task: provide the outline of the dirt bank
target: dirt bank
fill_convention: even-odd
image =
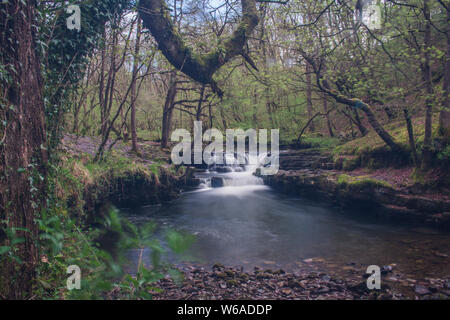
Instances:
[[[98,138],[86,137],[79,137],[67,134],[62,141],[61,159],[68,179],[63,178],[59,189],[60,197],[65,198],[69,209],[75,213],[91,215],[107,204],[113,204],[119,207],[126,207],[160,203],[177,198],[181,190],[195,187],[199,181],[193,177],[193,173],[190,169],[182,167],[176,167],[169,165],[169,152],[161,150],[159,145],[151,142],[140,142],[139,147],[142,152],[138,155],[133,153],[128,145],[119,142],[113,146],[103,161],[93,163],[93,158],[100,142]],[[106,149],[110,149],[108,144]]]

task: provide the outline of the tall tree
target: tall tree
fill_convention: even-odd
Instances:
[[[172,117],[175,104],[175,99],[177,92],[177,83],[176,79],[177,77],[175,69],[169,74],[168,88],[165,101],[163,110],[162,129],[161,148],[165,148],[168,146],[170,131],[172,123]]]
[[[3,230],[0,234],[1,249],[9,249],[9,253],[0,256],[0,288],[3,297],[23,299],[31,296],[32,287],[38,255],[36,244],[38,228],[35,222],[39,212],[45,205],[46,166],[47,158],[46,143],[45,116],[40,67],[40,60],[36,52],[35,38],[36,34],[36,1],[11,0],[0,5],[0,34],[2,46],[1,55],[1,65],[4,69],[8,80],[1,83],[1,118],[4,126],[1,131],[0,158],[0,222]]]
[[[307,108],[308,118],[311,119],[313,115],[312,93],[312,85],[311,74],[312,72],[310,64],[306,61],[306,96]],[[312,133],[315,129],[313,120],[310,122],[309,128]]]
[[[137,19],[137,27],[135,44],[133,60],[132,82],[131,95],[131,104],[130,125],[132,141],[132,151],[139,153],[137,142],[136,121],[136,98],[137,100],[136,87],[137,77],[139,62],[140,47],[141,31],[141,22],[139,16]]]
[[[426,90],[425,107],[425,131],[423,149],[422,155],[423,159],[422,165],[423,169],[427,169],[431,166],[432,156],[431,144],[432,132],[432,116],[433,94],[433,86],[431,72],[431,52],[432,48],[431,37],[431,20],[429,4],[429,0],[424,0],[423,5],[423,13],[425,20],[424,45],[423,48],[424,62],[422,66],[423,79],[425,83]]]
[[[440,1],[446,12],[447,27],[445,31],[446,37],[446,52],[444,70],[444,78],[443,89],[444,95],[443,104],[443,108],[440,113],[440,120],[439,118],[441,132],[444,136],[447,143],[450,141],[450,124],[448,123],[450,118],[450,1],[444,1]]]

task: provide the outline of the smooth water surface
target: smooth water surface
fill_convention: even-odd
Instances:
[[[395,225],[387,221],[377,221],[370,212],[343,212],[326,204],[319,198],[311,200],[283,195],[262,184],[261,179],[254,177],[248,171],[214,175],[227,178],[223,188],[209,188],[207,178],[212,174],[204,173],[205,183],[202,189],[182,194],[180,198],[162,206],[149,206],[131,210],[127,210],[131,221],[141,223],[151,220],[158,224],[160,236],[168,228],[183,230],[196,235],[196,241],[188,253],[197,261],[209,265],[216,263],[228,265],[241,265],[247,268],[255,266],[281,267],[289,270],[305,265],[305,260],[312,258],[318,261],[325,261],[332,266],[358,265],[362,266],[396,264],[401,271],[420,277],[444,275],[450,274],[449,258],[450,254],[450,234],[410,225]]]

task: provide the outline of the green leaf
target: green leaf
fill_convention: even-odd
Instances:
[[[0,246],[0,255],[7,253],[10,249],[12,247],[8,246]]]

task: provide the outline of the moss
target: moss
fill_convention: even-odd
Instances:
[[[386,145],[382,140],[372,129],[366,136],[358,138],[341,145],[336,146],[332,152],[336,155],[359,155],[364,152],[369,153],[376,150],[386,150]],[[409,141],[407,129],[404,120],[400,119],[399,121],[394,122],[384,125],[385,129],[392,135],[396,142],[405,147],[409,145]],[[423,117],[412,118],[414,129],[414,135],[419,146],[423,142],[424,134],[424,121]],[[434,112],[432,126],[433,136],[437,136],[439,129],[439,114]]]
[[[120,154],[112,152],[108,154],[103,162],[93,162],[92,157],[84,156],[77,159],[63,157],[61,169],[57,172],[56,187],[57,196],[66,206],[69,214],[80,217],[85,217],[94,213],[103,203],[111,201],[118,204],[130,202],[135,204],[146,203],[156,203],[175,196],[177,181],[176,177],[183,173],[184,169],[177,170],[173,167],[165,168],[164,162],[158,161],[149,165],[137,162]]]
[[[231,287],[233,286],[237,286],[239,283],[238,281],[233,279],[232,281],[231,279],[226,281],[227,285]]]
[[[366,176],[352,176],[344,174],[342,174],[337,177],[337,181],[338,185],[340,185],[344,187],[348,187],[352,189],[360,189],[380,187],[385,187],[392,188],[392,185],[385,181],[381,180],[374,179]]]
[[[342,169],[346,171],[350,171],[355,169],[359,166],[360,162],[360,159],[358,158],[344,158],[342,164]]]
[[[337,179],[337,183],[340,184],[346,184],[350,181],[352,177],[348,175],[344,174],[340,174]]]

